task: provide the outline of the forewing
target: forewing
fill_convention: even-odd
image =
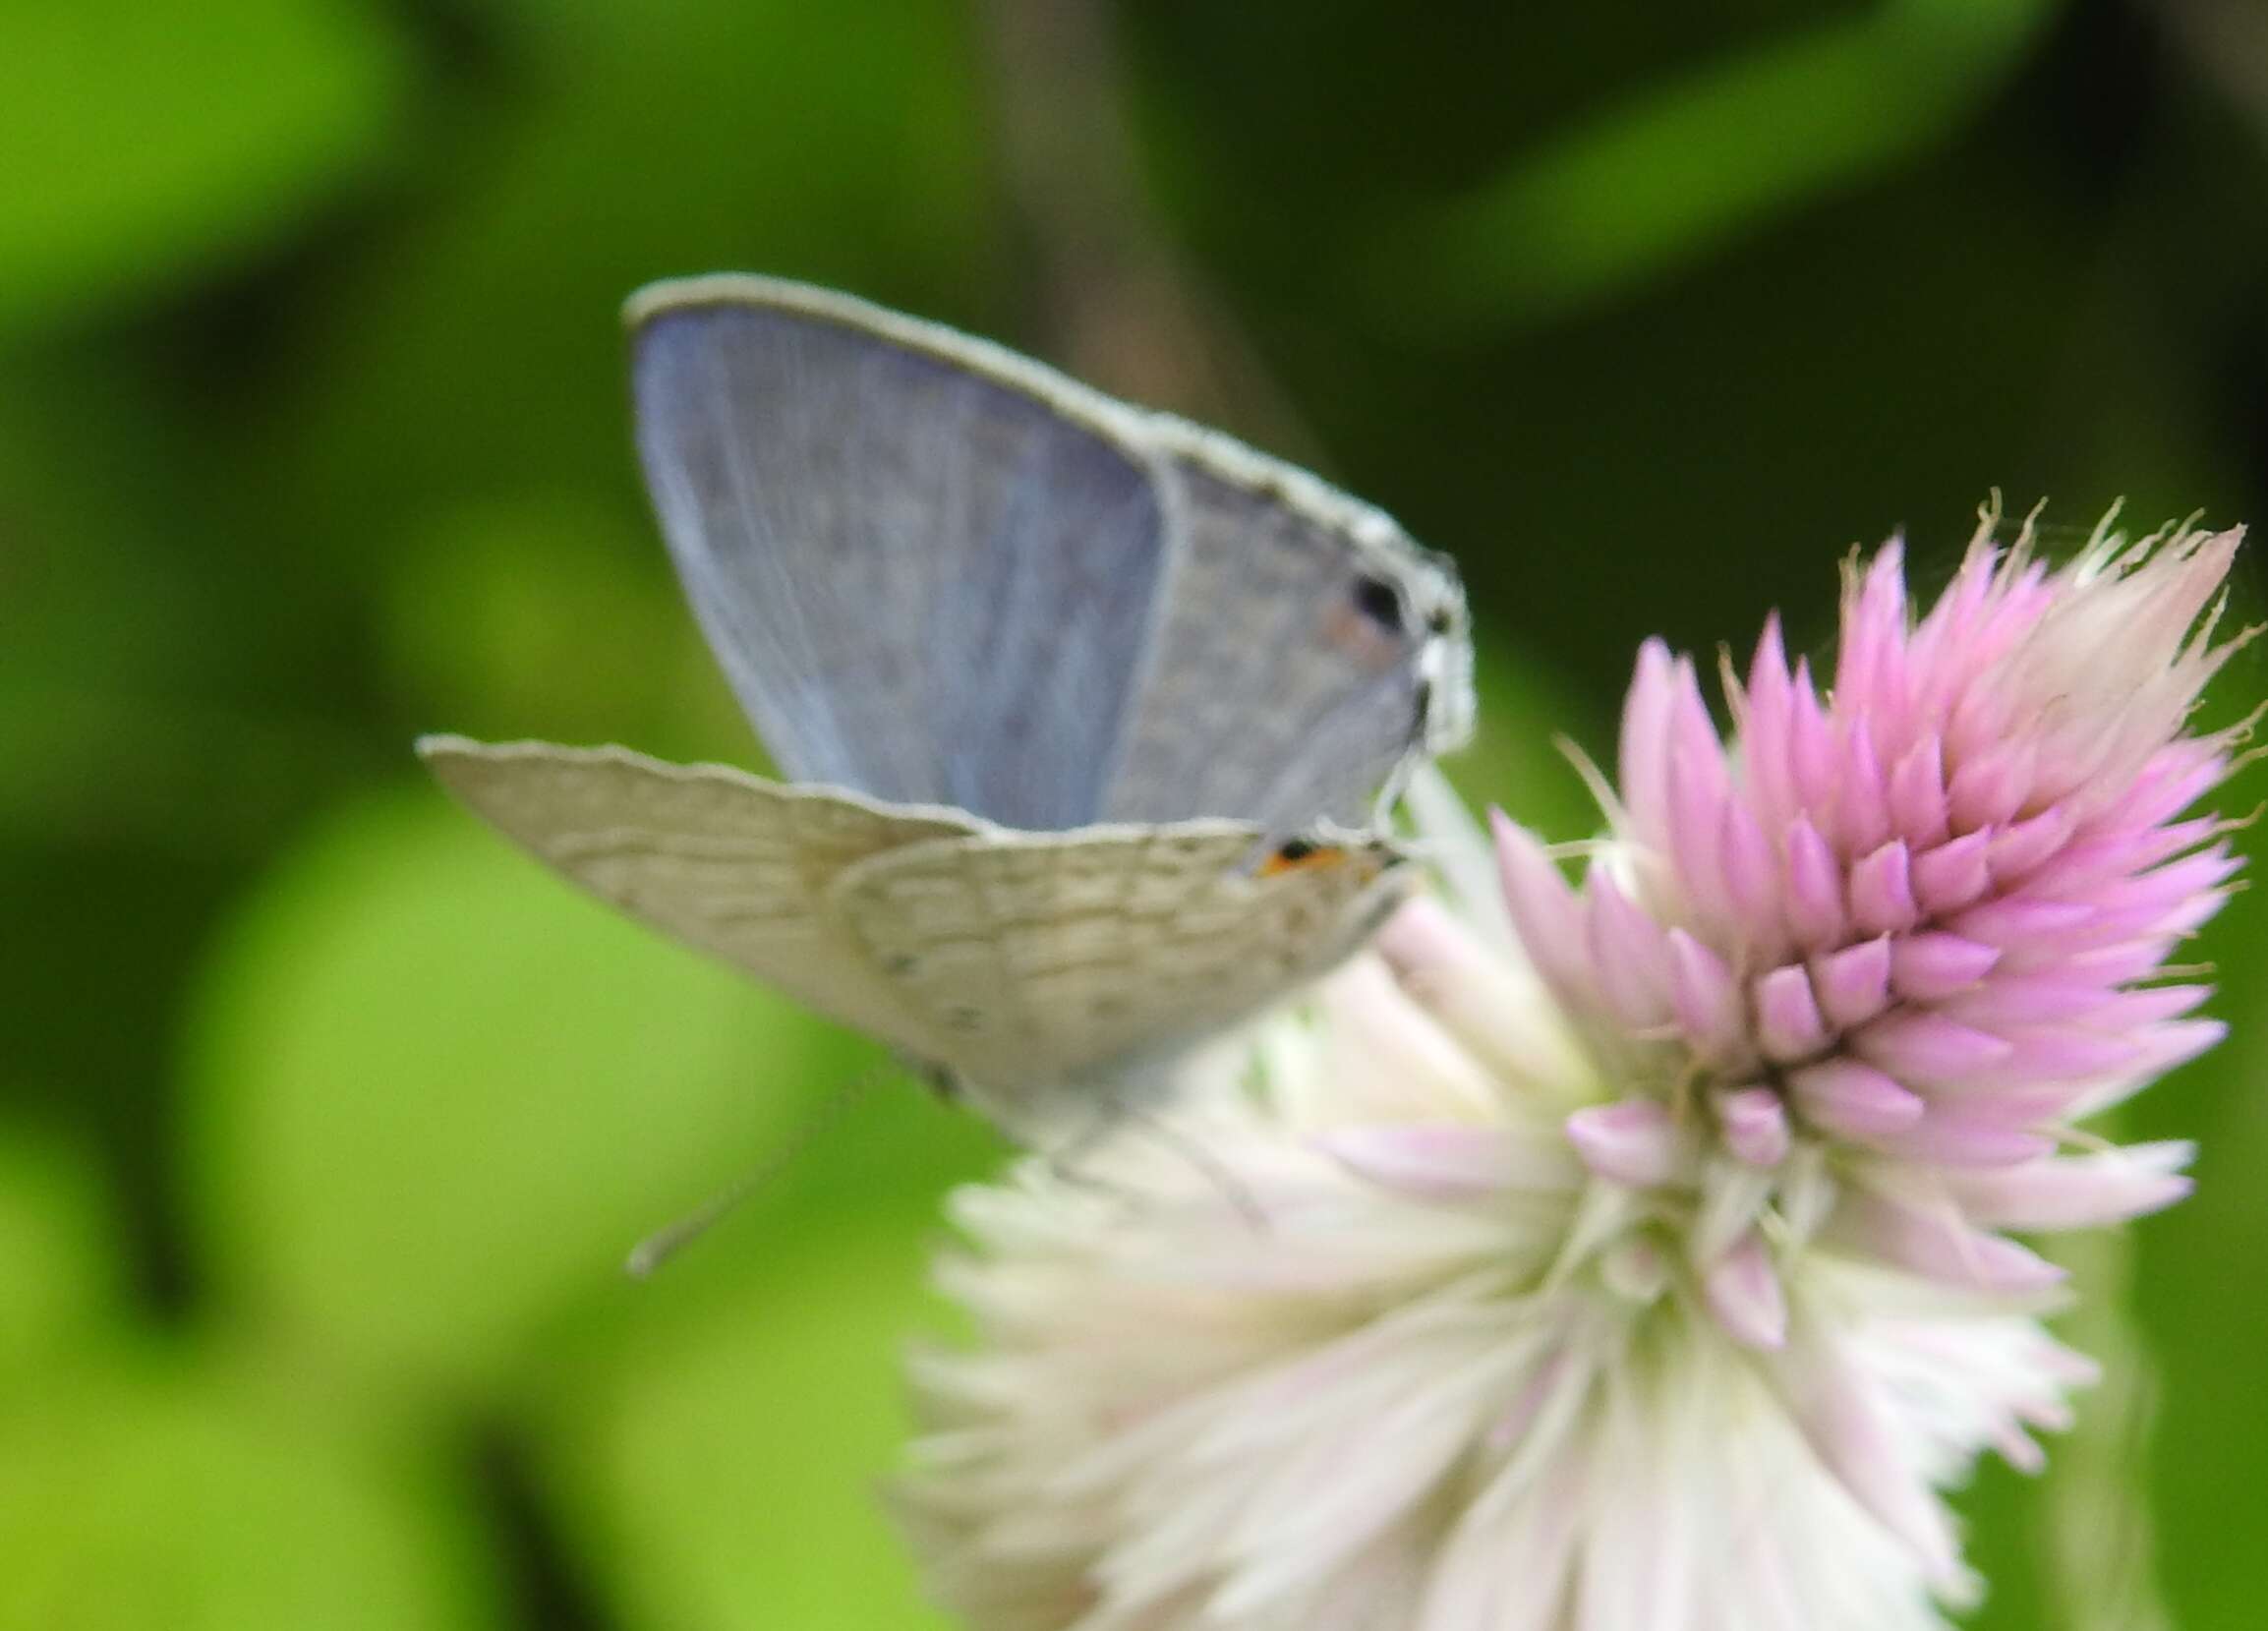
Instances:
[[[828,891],[846,867],[899,846],[971,834],[977,826],[944,811],[891,809],[827,787],[782,786],[723,766],[675,766],[617,747],[578,749],[538,742],[487,744],[444,735],[421,740],[419,750],[449,792],[551,866],[639,919],[768,981],[819,1012],[928,1058],[928,1039],[867,959],[862,944],[836,915]]]
[[[1400,889],[1391,851],[1376,844],[1316,851],[1297,866],[1261,875],[1250,867],[1258,834],[1240,824],[1194,822],[1157,828],[1107,828],[1057,836],[1012,834],[915,844],[860,863],[843,872],[831,894],[901,999],[943,1042],[943,1062],[984,1086],[1005,1090],[1071,1087],[1231,1023],[1283,997],[1354,952]]]
[[[1113,821],[1167,821],[1199,814],[1234,816],[1285,834],[1325,819],[1351,828],[1377,825],[1380,804],[1421,758],[1458,744],[1470,728],[1470,640],[1461,588],[1445,559],[1416,547],[1391,519],[1300,470],[1184,422],[1155,415],[1149,431],[1168,473],[1181,537],[1106,812]]]
[[[641,456],[667,540],[697,615],[750,717],[787,778],[846,786],[892,801],[957,805],[1015,828],[1065,829],[1098,818],[1168,544],[1153,462],[1126,434],[1134,413],[1003,349],[833,293],[765,278],[729,277],[659,285],[632,302],[634,386]]]

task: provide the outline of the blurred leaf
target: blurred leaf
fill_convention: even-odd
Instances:
[[[309,415],[282,425],[298,489],[287,500],[351,559],[401,524],[401,495],[445,503],[564,476],[635,512],[618,307],[634,286],[662,276],[732,268],[800,274],[934,306],[943,292],[990,288],[984,135],[963,8],[950,0],[849,0],[818,9],[789,0],[662,0],[639,6],[494,2],[484,9],[516,50],[514,91],[491,137],[429,177],[428,208],[321,316],[300,383],[314,391]]]
[[[594,1559],[627,1631],[878,1631],[945,1625],[918,1602],[909,1563],[882,1509],[878,1490],[899,1457],[907,1431],[899,1368],[903,1341],[933,1319],[920,1292],[918,1241],[927,1227],[904,1214],[895,1224],[812,1233],[700,1323],[627,1349],[613,1366],[562,1387],[539,1417],[548,1481],[579,1553]]]
[[[1358,268],[1373,285],[1374,305],[1419,327],[1456,335],[1476,325],[1539,325],[1708,253],[1725,241],[1821,194],[1878,174],[1949,137],[2018,64],[2058,9],[2058,0],[1878,0],[1857,15],[1845,16],[1653,87],[1555,139],[1479,194],[1432,216],[1375,236],[1389,251]]]
[[[250,1628],[320,1627],[324,1631],[464,1631],[496,1624],[494,1586],[478,1553],[478,1533],[437,1483],[290,1416],[190,1362],[142,1356],[101,1361],[0,1403],[0,1631],[246,1631]]]
[[[1475,811],[1496,806],[1552,843],[1587,836],[1602,827],[1603,817],[1569,756],[1567,746],[1580,748],[1606,765],[1614,743],[1596,703],[1578,697],[1547,667],[1534,662],[1510,660],[1483,629],[1476,636],[1476,688],[1479,704],[1474,742],[1444,762],[1444,771]]]
[[[2158,1576],[2158,1539],[2144,1473],[2160,1387],[2157,1367],[2134,1317],[2132,1281],[2137,1246],[2132,1231],[2098,1231],[2060,1238],[2053,1245],[2053,1257],[2071,1271],[2080,1302],[2057,1322],[2057,1335],[2100,1364],[2103,1379],[2076,1399],[2077,1420],[2071,1430],[2047,1441],[2052,1461],[2037,1503],[2034,1572],[2045,1601],[2030,1623],[2053,1623],[2069,1631],[2167,1631],[2171,1625]],[[2115,1127],[2097,1127],[2107,1136],[2123,1136]]]
[[[89,0],[70,5],[14,4],[7,12],[0,65],[0,151],[9,155],[6,210],[0,212],[0,328],[55,318],[180,275],[183,268],[236,258],[293,223],[320,191],[370,163],[390,124],[402,63],[377,9],[332,0],[236,0],[214,7],[184,0]]]
[[[0,1374],[9,1374],[54,1358],[87,1338],[89,1331],[118,1313],[122,1291],[118,1246],[96,1171],[87,1153],[35,1129],[14,1122],[0,1129]]]
[[[627,741],[664,756],[721,758],[755,766],[762,754],[685,603],[653,529],[621,527],[600,506],[525,498],[469,504],[445,517],[409,551],[387,581],[385,644],[416,717],[451,730],[503,737],[537,734],[567,742]]]
[[[2232,1035],[2220,1048],[2132,1102],[2127,1112],[2133,1132],[2146,1137],[2191,1137],[2197,1141],[2196,1192],[2186,1202],[2136,1227],[2136,1293],[2142,1330],[2157,1360],[2159,1399],[2147,1478],[2156,1509],[2163,1588],[2175,1624],[2186,1631],[2248,1631],[2260,1623],[2260,1604],[2268,1596],[2268,1560],[2257,1541],[2268,1529],[2268,1485],[2257,1474],[2268,1458],[2268,1416],[2259,1408],[2264,1308],[2268,1309],[2268,1096],[2260,1088],[2268,1074],[2268,913],[2256,889],[2237,897],[2196,946],[2221,968],[2223,989],[2207,1010],[2232,1022]],[[2259,793],[2257,774],[2230,788],[2214,802],[2237,809]],[[2258,827],[2244,835],[2255,870],[2261,858]]]
[[[522,857],[436,793],[351,808],[281,863],[217,950],[194,1016],[190,1052],[193,1199],[229,1311],[316,1345],[343,1368],[468,1383],[493,1380],[521,1358],[564,1300],[615,1281],[624,1252],[642,1235],[705,1199],[778,1140],[812,1096],[851,1075],[858,1055],[779,998],[615,915]]]
[[[294,716],[282,707],[259,713],[169,691],[155,694],[14,671],[0,678],[0,760],[11,772],[0,787],[0,843],[58,845],[80,850],[132,849],[202,864],[265,856],[308,801],[366,768],[328,721]]]

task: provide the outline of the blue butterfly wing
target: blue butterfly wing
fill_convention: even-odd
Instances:
[[[766,278],[724,277],[658,286],[632,302],[640,451],[669,544],[693,606],[744,707],[785,775],[898,801],[958,806],[1012,828],[1050,832],[1093,822],[1227,817],[1285,834],[1326,819],[1366,827],[1414,763],[1459,739],[1471,712],[1463,601],[1452,572],[1381,514],[1292,467],[1172,418],[1126,406],[1000,347],[820,289]]]
[[[1137,671],[1168,539],[1154,468],[1102,425],[1050,398],[1043,373],[1004,353],[971,361],[980,343],[801,285],[733,277],[664,286],[634,308],[633,382],[641,456],[669,549],[696,613],[752,722],[785,775],[901,802],[958,806],[1011,827],[1053,831],[1097,819]]]

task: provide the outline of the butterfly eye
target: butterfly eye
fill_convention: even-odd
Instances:
[[[1401,598],[1392,584],[1380,578],[1366,575],[1357,578],[1353,591],[1356,608],[1367,618],[1389,632],[1399,633],[1403,626],[1403,610]]]

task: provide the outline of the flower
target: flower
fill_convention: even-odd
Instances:
[[[1623,715],[1620,798],[1606,794],[1614,831],[1577,894],[1539,843],[1506,821],[1496,825],[1506,890],[1520,936],[1621,1087],[1614,1101],[1571,1115],[1566,1130],[1592,1171],[1661,1206],[1679,1195],[1710,1213],[1700,1263],[1710,1306],[1732,1335],[1774,1349],[1783,1320],[1774,1248],[1757,1229],[1775,1207],[1784,1221],[1824,1162],[1838,1175],[1839,1201],[1822,1221],[1836,1244],[1929,1278],[2011,1293],[2052,1286],[2060,1271],[1995,1231],[2111,1223],[2185,1194],[2185,1145],[2058,1156],[2073,1122],[2119,1101],[2221,1038],[2220,1022],[2187,1017],[2210,992],[2202,983],[2152,983],[2178,943],[2220,907],[2238,865],[2216,817],[2181,815],[2227,775],[2241,728],[2202,737],[2183,734],[2202,686],[2239,642],[2212,642],[2221,587],[2241,534],[2176,531],[2129,546],[2107,527],[2060,573],[2033,558],[2030,528],[2003,554],[1989,511],[1955,579],[1925,617],[1909,624],[1898,545],[1847,572],[1833,688],[1825,698],[1770,623],[1745,678],[1723,681],[1738,733],[1732,752],[1719,742],[1691,663],[1648,644]]]
[[[2181,813],[2230,770],[2239,732],[2183,733],[2200,686],[2226,657],[2209,613],[2238,536],[2171,532],[2129,549],[2106,530],[2063,571],[1992,543],[1991,519],[1930,613],[1909,623],[1894,544],[1849,579],[1833,692],[1824,697],[1770,627],[1744,683],[1727,683],[1735,737],[1719,740],[1689,664],[1650,645],[1630,694],[1609,831],[1575,889],[1541,843],[1499,818],[1494,854],[1438,786],[1416,789],[1447,899],[1416,899],[1309,1006],[1192,1060],[1180,1098],[1154,1118],[1125,1114],[1067,1170],[1040,1158],[955,1198],[965,1246],[940,1264],[943,1288],[974,1317],[973,1343],[917,1356],[913,1377],[927,1427],[898,1498],[936,1596],[983,1631],[1923,1631],[1975,1592],[1940,1491],[1989,1448],[2027,1468],[2091,1369],[2039,1325],[2060,1294],[2054,1267],[2002,1233],[2113,1221],[2179,1198],[2186,1146],[2090,1147],[2070,1126],[2213,1041],[2195,986],[2154,984],[2176,943],[2221,903],[2233,869],[2221,823]]]

